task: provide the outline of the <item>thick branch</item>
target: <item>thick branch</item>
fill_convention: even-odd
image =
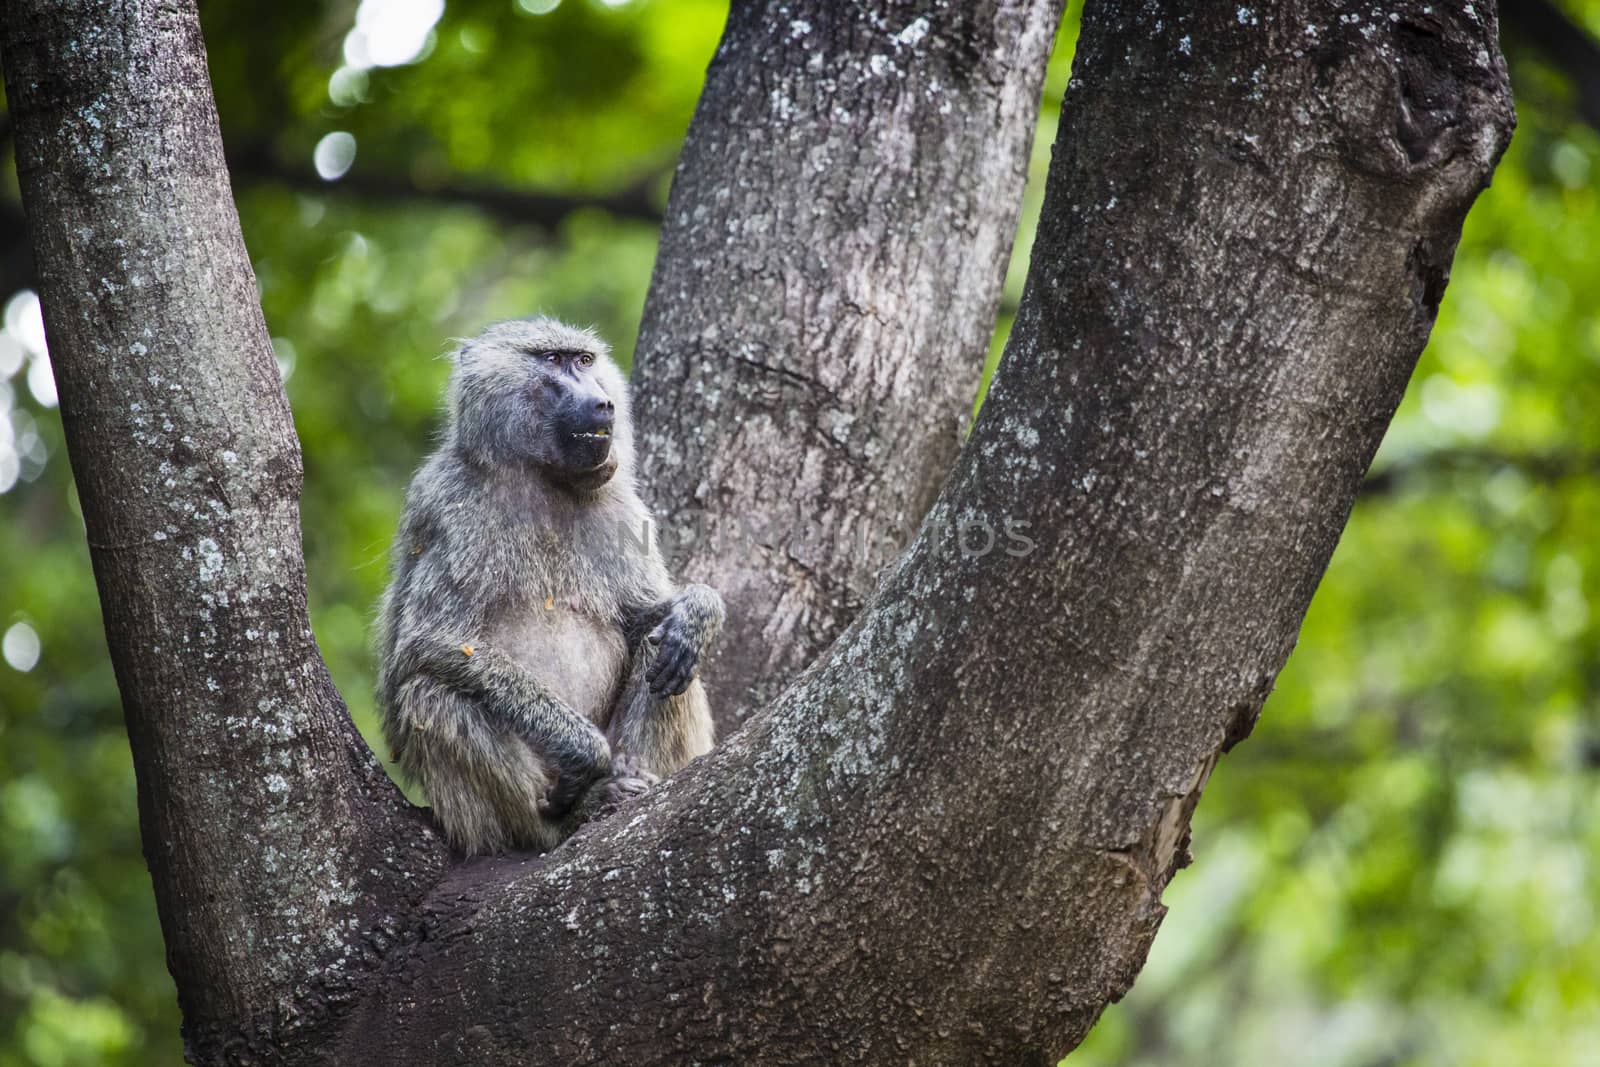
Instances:
[[[224,168],[199,28],[192,3],[11,1],[4,9],[4,64],[21,180],[64,421],[137,771],[142,832],[193,1056],[218,1060],[223,1036],[287,1048],[337,1004],[363,951],[361,935],[429,883],[443,855],[360,741],[317,653],[307,616],[297,508],[301,458],[259,307]]]
[[[643,461],[667,546],[683,576],[718,587],[729,604],[729,623],[708,680],[723,733],[775,693],[844,628],[870,593],[876,572],[908,543],[957,452],[982,368],[1016,226],[1045,67],[1061,8],[1060,0],[842,4],[824,0],[735,4],[687,139],[673,189],[635,363]]]
[[[1048,1063],[1072,1047],[1137,973],[1163,913],[1159,894],[1186,857],[1189,817],[1217,757],[1247,733],[1285,657],[1433,320],[1463,217],[1506,144],[1513,121],[1492,11],[1412,1],[1369,5],[1303,0],[1266,10],[1109,0],[1089,4],[1021,314],[980,422],[914,546],[883,578],[872,604],[810,673],[720,750],[671,781],[636,814],[597,828],[537,867],[498,863],[463,875],[435,898],[429,933],[361,1012],[343,1050],[352,1060],[403,1062],[425,1041],[437,1063],[513,1063],[530,1047],[561,1063]],[[983,547],[976,525],[1009,523],[1034,543]]]

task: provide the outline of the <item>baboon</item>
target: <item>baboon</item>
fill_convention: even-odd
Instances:
[[[466,855],[552,847],[588,819],[648,787],[712,747],[712,720],[697,670],[724,621],[721,597],[703,584],[674,588],[652,535],[649,514],[636,489],[626,380],[599,336],[546,317],[493,325],[455,351],[443,438],[411,481],[392,553],[392,579],[380,608],[378,697],[386,739],[403,772],[423,788],[449,841]]]

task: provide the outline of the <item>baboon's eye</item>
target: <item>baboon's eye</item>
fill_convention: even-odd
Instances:
[[[594,361],[593,355],[588,353],[581,353],[578,358],[579,364],[584,367],[588,367],[592,365]]]
[[[549,352],[544,354],[544,359],[553,366],[558,366],[561,361],[561,353],[557,352]]]

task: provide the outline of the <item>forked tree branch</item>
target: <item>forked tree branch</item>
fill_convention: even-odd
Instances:
[[[1492,12],[1416,2],[1360,8],[1307,0],[1262,13],[1127,1],[1089,4],[1020,318],[980,421],[914,546],[884,576],[870,605],[814,668],[729,743],[675,779],[638,815],[602,826],[542,866],[491,865],[492,891],[447,888],[436,898],[440,929],[365,1006],[343,1049],[353,1057],[398,1056],[450,1024],[469,1028],[448,1062],[513,1062],[518,1048],[545,1048],[557,1062],[1049,1063],[1072,1047],[1137,974],[1162,916],[1161,891],[1187,855],[1189,817],[1218,756],[1248,733],[1283,661],[1434,318],[1463,217],[1505,147],[1514,121]],[[962,550],[962,530],[1012,522],[1036,543],[1033,551],[982,550],[981,533]],[[537,1006],[478,1000],[476,990],[542,989]],[[516,937],[539,949],[507,959],[490,950]]]
[[[502,857],[447,872],[433,837],[380,777],[340,707],[306,628],[296,509],[299,463],[230,202],[191,4],[10,1],[2,44],[63,407],[140,779],[141,820],[196,1062],[303,1063],[1050,1062],[1073,1046],[1137,973],[1163,913],[1159,894],[1186,856],[1189,817],[1218,755],[1247,734],[1287,651],[1435,314],[1463,216],[1503,150],[1513,121],[1490,6],[1292,0],[1269,11],[1111,0],[1088,5],[1023,305],[984,413],[915,541],[825,657],[729,742],[636,806],[540,860]],[[926,31],[862,23],[820,47],[819,82],[853,37],[869,57],[885,30],[907,43],[907,79],[929,75],[916,46],[985,48],[985,22],[930,4]],[[866,296],[849,274],[781,312],[796,335],[833,329]],[[776,357],[708,339],[697,317],[657,311],[657,339],[758,361],[751,373],[787,380]],[[674,198],[674,225],[721,225],[717,184]],[[736,391],[698,431],[712,437],[774,414]],[[803,388],[870,397],[875,375],[811,378]],[[668,256],[656,277],[659,303],[685,269],[684,293],[702,265]],[[809,160],[817,168],[847,160],[871,183],[877,152]],[[935,320],[960,271],[922,294]],[[818,202],[819,218],[857,201]]]

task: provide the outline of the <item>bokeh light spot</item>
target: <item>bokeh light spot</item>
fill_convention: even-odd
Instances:
[[[313,154],[313,162],[318,175],[326,181],[334,181],[344,176],[352,166],[356,155],[356,140],[353,135],[345,131],[334,131],[324,136],[316,145]]]
[[[30,353],[38,355],[48,352],[41,306],[37,293],[30,289],[23,289],[14,294],[6,303],[3,315],[5,330]]]
[[[37,633],[27,622],[17,622],[8,628],[0,642],[0,654],[11,667],[20,672],[30,672],[38,662],[41,652],[41,643]]]
[[[346,66],[356,69],[399,66],[415,62],[428,50],[433,29],[444,11],[444,0],[362,0],[357,12],[354,26],[345,39],[343,53]]]

